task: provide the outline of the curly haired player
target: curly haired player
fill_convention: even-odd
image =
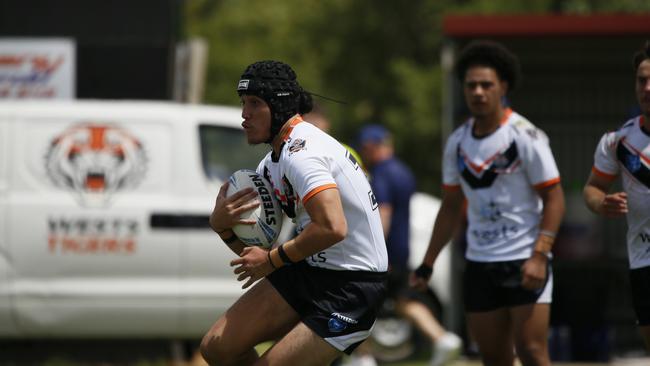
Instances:
[[[546,135],[523,117],[504,105],[505,96],[516,87],[519,75],[518,59],[500,44],[488,41],[475,41],[462,50],[456,65],[457,76],[463,86],[465,100],[472,117],[452,133],[446,144],[443,161],[444,196],[433,230],[429,246],[422,264],[410,278],[414,286],[423,287],[431,276],[433,263],[461,220],[463,201],[467,199],[468,230],[466,234],[468,245],[465,255],[467,260],[464,282],[464,296],[466,317],[470,333],[477,343],[484,365],[514,365],[513,347],[524,365],[550,365],[547,338],[552,290],[551,249],[564,212],[564,198],[558,171]]]

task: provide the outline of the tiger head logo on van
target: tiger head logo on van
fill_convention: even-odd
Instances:
[[[107,205],[113,193],[123,189],[134,187],[143,179],[147,166],[147,157],[143,146],[138,139],[124,129],[112,124],[82,123],[69,128],[53,139],[46,154],[46,170],[49,177],[56,186],[72,190],[77,193],[81,203],[87,206]]]

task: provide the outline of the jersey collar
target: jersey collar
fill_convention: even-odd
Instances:
[[[500,127],[506,125],[513,111],[510,107],[508,107],[504,109],[502,118],[500,122],[499,121],[499,126],[492,132],[488,134],[480,136],[478,136],[474,133],[474,129],[475,119],[472,119],[471,124],[470,132],[473,138],[478,139],[482,139],[491,135],[499,129]]]
[[[504,111],[504,114],[500,123],[501,126],[506,124],[511,115],[513,111],[510,107],[506,107]]]
[[[290,119],[285,124],[280,131],[279,135],[281,136],[281,140],[282,142],[286,142],[293,129],[298,123],[303,122],[303,118],[300,114],[296,114]]]
[[[278,148],[277,155],[275,149],[273,149],[272,156],[272,161],[277,162],[282,152],[283,147],[290,135],[296,125],[304,121],[300,114],[296,114],[285,123],[281,129],[278,135],[280,138],[279,146]]]

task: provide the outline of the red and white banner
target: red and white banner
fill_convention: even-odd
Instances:
[[[71,99],[76,97],[75,87],[76,59],[75,44],[73,40],[57,38],[53,39],[23,38],[0,38],[0,100],[5,99]]]

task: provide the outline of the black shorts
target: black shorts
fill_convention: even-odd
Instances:
[[[630,275],[630,281],[632,293],[633,306],[636,313],[639,326],[646,326],[650,325],[650,266],[636,269],[631,269],[629,273]]]
[[[551,260],[548,261],[546,284],[539,290],[529,290],[521,287],[522,276],[521,267],[526,260],[519,260],[499,262],[476,262],[467,260],[464,278],[464,299],[466,312],[484,312],[506,307],[512,307],[526,304],[543,303],[550,303],[552,290],[552,275]]]
[[[331,270],[310,266],[304,260],[291,265],[282,267],[270,274],[267,278],[284,299],[300,316],[302,322],[318,335],[337,349],[349,354],[364,340],[368,337],[375,322],[377,312],[382,303],[385,293],[386,272],[354,271],[341,271]]]

